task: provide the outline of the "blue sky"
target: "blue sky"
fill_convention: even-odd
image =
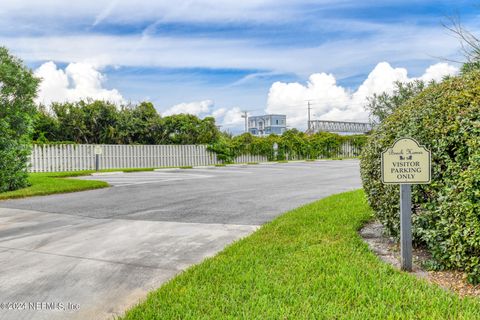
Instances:
[[[255,114],[273,110],[291,114],[293,125],[303,122],[300,110],[293,111],[305,98],[330,96],[328,101],[340,101],[345,104],[361,103],[330,95],[338,87],[352,95],[359,89],[380,62],[387,62],[392,68],[377,68],[376,77],[380,80],[386,72],[405,77],[397,68],[407,69],[409,78],[422,76],[427,68],[445,59],[460,60],[458,41],[440,25],[449,16],[458,16],[471,31],[479,30],[477,1],[321,1],[301,0],[296,1],[272,0],[217,1],[212,0],[186,1],[96,1],[88,0],[75,2],[47,0],[30,1],[16,0],[3,0],[0,9],[0,45],[5,45],[35,70],[50,60],[55,64],[42,69],[41,75],[48,78],[50,101],[58,91],[59,99],[76,97],[99,91],[106,98],[114,88],[113,96],[128,101],[152,100],[160,112],[166,112],[175,105],[184,104],[186,109],[201,115],[215,114],[224,125],[234,130],[242,126],[237,110],[246,109]],[[339,105],[336,113],[319,102],[318,116],[340,116],[349,110]],[[334,76],[334,84],[325,76],[309,91],[310,76],[323,73]],[[209,108],[195,108],[195,103],[208,101]],[[357,112],[349,113],[346,117],[362,117]],[[83,63],[75,67],[67,68],[72,63]],[[287,85],[274,87],[276,81]],[[307,90],[291,85],[297,83]]]

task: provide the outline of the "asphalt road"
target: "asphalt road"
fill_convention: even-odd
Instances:
[[[125,309],[141,300],[146,294],[189,266],[213,255],[228,244],[253,232],[262,224],[291,209],[332,194],[361,187],[357,160],[343,160],[189,169],[167,170],[96,176],[82,178],[108,181],[112,188],[59,195],[4,201],[0,203],[0,319],[106,319],[122,314]]]

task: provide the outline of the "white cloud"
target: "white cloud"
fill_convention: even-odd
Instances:
[[[124,99],[120,93],[115,89],[110,90],[103,88],[104,76],[96,69],[92,65],[85,63],[71,63],[63,70],[58,68],[54,62],[50,61],[43,64],[35,71],[35,75],[42,79],[40,84],[37,98],[37,102],[48,105],[54,102],[58,102],[75,101],[87,98],[110,101],[116,103],[123,103]]]
[[[222,113],[221,117],[216,116],[217,122],[217,123],[223,126],[227,130],[243,128],[245,119],[241,117],[243,113],[239,107],[232,107],[234,108],[226,109],[224,108],[216,111]],[[215,113],[211,115],[214,116]]]
[[[419,80],[421,80],[425,82],[436,81],[440,81],[446,76],[450,75],[455,74],[458,72],[458,68],[454,66],[450,65],[446,63],[438,63],[436,64],[431,66],[426,69],[425,74],[420,77]]]
[[[445,63],[440,63],[430,66],[420,78],[409,78],[406,68],[393,68],[388,62],[381,62],[371,71],[366,80],[354,92],[350,92],[336,83],[335,77],[331,74],[321,73],[313,74],[309,77],[308,84],[275,82],[271,87],[268,96],[266,112],[271,113],[287,114],[287,122],[290,126],[305,129],[307,120],[307,100],[311,100],[313,119],[356,121],[364,121],[368,120],[368,114],[364,108],[365,103],[367,98],[375,93],[393,92],[395,81],[411,81],[418,79],[425,81],[435,80],[439,81],[445,76],[457,73],[459,69]]]
[[[182,103],[175,105],[161,113],[163,116],[167,116],[175,114],[192,114],[200,117],[210,113],[215,103],[211,100],[202,100],[204,101],[190,102],[186,103]]]

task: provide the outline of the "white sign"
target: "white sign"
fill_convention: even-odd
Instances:
[[[431,152],[419,144],[416,140],[409,138],[401,138],[396,141],[393,146],[382,153],[382,161],[381,165],[382,171],[382,182],[385,184],[427,184],[431,182]]]
[[[273,145],[273,150],[278,150],[278,145],[275,141]]]
[[[103,152],[103,150],[101,146],[95,146],[94,150],[94,154],[97,155],[101,155]]]

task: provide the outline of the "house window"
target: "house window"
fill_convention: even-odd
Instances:
[[[277,121],[276,119],[276,125],[280,124],[279,123],[278,119]]]

